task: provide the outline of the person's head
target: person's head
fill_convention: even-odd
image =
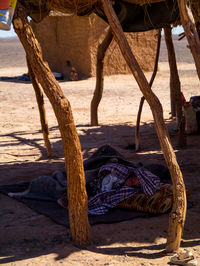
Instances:
[[[70,79],[73,81],[77,81],[78,79],[78,74],[74,67],[72,67],[70,74]]]

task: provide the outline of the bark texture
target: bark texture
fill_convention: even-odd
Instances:
[[[53,154],[51,144],[49,138],[48,121],[47,123],[45,108],[43,95],[42,90],[41,90],[33,71],[31,65],[27,58],[27,64],[30,77],[35,93],[39,111],[41,126],[43,137],[45,144],[46,149],[48,157],[52,157]]]
[[[101,100],[103,92],[104,82],[103,68],[104,64],[104,60],[105,54],[113,38],[112,30],[110,29],[109,29],[106,35],[104,40],[102,42],[98,47],[97,56],[96,75],[96,87],[94,93],[93,98],[91,102],[91,125],[94,126],[98,126],[98,106]]]
[[[195,22],[197,30],[197,31],[200,39],[200,1],[198,0],[192,0],[191,3],[191,7]]]
[[[177,0],[178,2],[180,13],[182,25],[184,29],[188,42],[190,46],[191,52],[193,56],[196,67],[197,73],[200,80],[200,41],[197,30],[195,25],[193,16],[191,11],[187,5],[187,1],[185,0]]]
[[[55,79],[47,63],[44,63],[40,46],[33,33],[32,29],[27,20],[25,9],[18,3],[13,22],[15,30],[26,52],[27,58],[30,64],[34,74],[41,85],[52,106],[57,119],[61,135],[65,158],[65,162],[68,180],[68,203],[70,226],[72,240],[81,245],[90,243],[90,227],[88,221],[88,214],[87,195],[85,187],[85,181],[82,156],[80,143],[74,122],[70,104],[64,95],[58,83]]]
[[[178,139],[178,144],[179,148],[186,147],[186,143],[185,124],[185,120],[183,112],[183,106],[181,96],[181,86],[177,67],[174,47],[172,39],[172,36],[171,27],[164,28],[165,38],[168,54],[168,59],[170,70],[170,92],[171,90],[173,97],[172,95],[171,101],[175,102],[175,112],[177,121]]]
[[[155,123],[156,130],[165,159],[170,172],[173,184],[173,200],[174,198],[173,207],[170,215],[169,224],[167,244],[167,252],[174,252],[179,250],[181,238],[185,220],[186,210],[186,198],[185,187],[180,169],[175,156],[163,118],[163,111],[160,102],[156,96],[152,91],[144,75],[135,58],[132,53],[124,34],[121,26],[112,6],[111,2],[108,0],[101,0],[102,5],[105,13],[107,17],[115,38],[120,48],[122,53],[134,76],[145,98],[149,104],[152,111]]]

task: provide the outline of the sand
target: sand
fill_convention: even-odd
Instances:
[[[46,217],[33,211],[17,201],[0,194],[0,264],[7,265],[135,265],[168,265],[170,257],[165,255],[164,251],[166,244],[169,214],[150,218],[140,218],[113,224],[104,224],[92,226],[92,244],[85,248],[74,245],[69,239],[69,231],[63,226],[56,224]],[[100,127],[90,127],[90,103],[95,85],[95,78],[86,79],[75,82],[60,82],[61,87],[71,104],[77,129],[80,138],[84,160],[89,157],[97,148],[104,144],[110,144],[120,152],[128,159],[136,162],[165,164],[156,134],[151,111],[146,102],[142,114],[140,134],[141,150],[137,153],[133,150],[126,150],[127,145],[134,143],[134,132],[137,114],[141,93],[132,75],[105,76],[105,90],[99,109],[99,117]],[[60,135],[55,117],[47,98],[45,98],[45,102],[50,133],[50,138],[53,148],[54,156],[51,160],[47,158],[41,133],[38,110],[32,85],[28,83],[18,82],[6,82],[0,81],[0,174],[0,185],[22,181],[28,181],[43,174],[49,175],[56,169],[64,169],[64,161]],[[187,149],[177,149],[177,137],[173,129],[175,121],[170,120],[169,81],[169,71],[165,46],[162,40],[161,54],[158,73],[153,88],[163,105],[164,115],[174,149],[181,168],[186,186],[191,195],[189,196],[190,208],[188,208],[181,249],[191,250],[195,256],[200,263],[200,180],[199,169],[200,147],[199,135],[193,135],[187,136]],[[0,76],[16,76],[27,72],[25,55],[21,45],[17,39],[0,39]],[[181,88],[187,100],[192,96],[199,95],[199,81],[196,74],[194,64],[185,40],[179,42],[176,37],[174,42],[176,47],[179,72],[181,80]],[[151,73],[146,73],[147,78],[150,79]]]

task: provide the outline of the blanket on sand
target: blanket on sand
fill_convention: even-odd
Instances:
[[[21,182],[17,184],[7,185],[0,186],[0,192],[1,192],[7,195],[11,192],[22,192],[29,189],[25,195],[21,196],[15,196],[15,198],[34,210],[51,218],[55,222],[69,227],[69,222],[67,209],[64,209],[57,204],[57,199],[66,191],[67,183],[66,173],[57,169],[51,176],[42,176],[34,179],[30,182]],[[109,145],[104,145],[97,150],[91,157],[84,161],[84,166],[86,181],[87,184],[94,180],[98,176],[98,172],[101,166],[114,161],[121,164],[132,167],[138,167],[142,165],[137,165],[127,160],[117,151]],[[132,219],[138,217],[143,217],[150,216],[149,214],[136,211],[118,209],[114,208],[107,213],[102,215],[89,215],[90,224],[119,222],[125,220]],[[164,182],[169,182],[170,176],[167,168],[162,165],[144,165],[147,169],[156,175]]]

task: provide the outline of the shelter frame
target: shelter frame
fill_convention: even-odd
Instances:
[[[15,13],[15,17],[13,22],[15,30],[25,49],[28,61],[34,73],[51,103],[58,121],[59,127],[61,134],[65,157],[65,161],[68,179],[68,195],[69,209],[70,225],[72,240],[80,244],[88,244],[90,241],[90,227],[88,222],[87,209],[87,196],[85,188],[85,183],[83,167],[83,162],[80,144],[74,123],[70,104],[64,95],[58,83],[55,79],[47,64],[43,61],[40,47],[27,20],[27,16],[24,7],[19,3]],[[164,156],[172,178],[173,186],[173,197],[174,201],[172,211],[169,218],[169,224],[167,244],[167,251],[172,252],[178,251],[181,239],[185,220],[186,210],[186,197],[185,188],[181,172],[176,159],[166,128],[163,117],[163,112],[162,107],[158,99],[151,89],[132,52],[124,34],[118,19],[111,4],[110,0],[99,0],[107,17],[113,34],[119,46],[122,53],[134,76],[144,96],[151,108],[155,122],[156,130]],[[197,71],[200,76],[200,58],[196,55],[197,51],[195,48],[193,53],[196,60]],[[180,11],[185,6],[186,0],[178,0]],[[185,23],[185,28],[187,28],[188,22],[183,13],[183,20]],[[197,37],[197,47],[199,41]]]

